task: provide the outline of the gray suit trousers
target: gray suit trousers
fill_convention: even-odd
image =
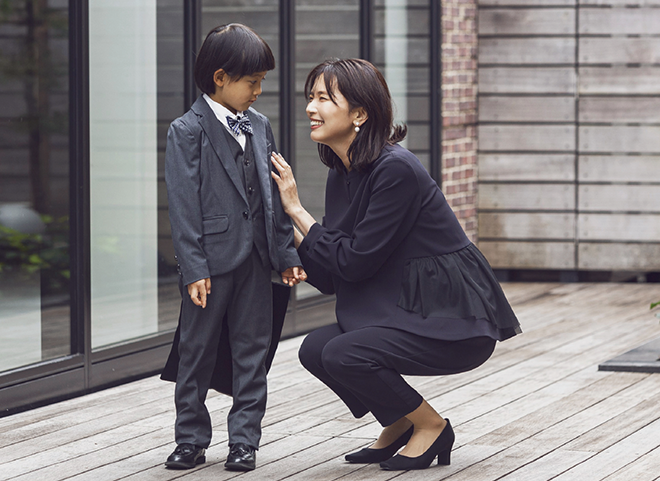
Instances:
[[[252,253],[240,266],[228,273],[211,277],[211,293],[207,298],[207,308],[196,307],[189,297],[186,286],[182,286],[182,309],[179,351],[180,359],[175,391],[175,400],[177,415],[175,426],[176,444],[189,443],[206,448],[210,444],[212,433],[211,419],[205,403],[215,364],[223,317],[227,313],[227,326],[232,355],[233,377],[233,405],[228,415],[227,424],[230,445],[241,442],[258,449],[261,435],[261,422],[265,412],[267,392],[265,359],[271,342],[272,325],[272,296],[270,266],[265,267],[257,251],[254,247]]]

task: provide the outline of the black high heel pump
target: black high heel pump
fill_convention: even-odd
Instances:
[[[387,470],[403,470],[424,469],[428,468],[436,457],[438,458],[438,464],[445,465],[449,465],[451,451],[455,438],[454,432],[448,419],[446,419],[447,424],[443,430],[430,447],[421,455],[417,457],[412,457],[404,456],[399,454],[388,460],[379,464],[381,468]]]
[[[357,452],[349,454],[345,456],[346,461],[353,463],[374,463],[388,460],[403,446],[408,442],[413,433],[414,426],[411,426],[408,430],[387,447],[379,449],[364,448]]]

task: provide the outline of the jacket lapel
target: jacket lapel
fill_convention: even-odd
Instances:
[[[231,150],[221,129],[225,128],[216,117],[204,98],[201,95],[195,102],[191,108],[196,114],[200,116],[199,122],[207,136],[214,151],[224,168],[227,174],[234,184],[246,204],[248,204],[248,202],[236,163],[230,154]]]
[[[257,171],[260,183],[261,193],[264,210],[264,214],[270,213],[272,209],[271,176],[270,152],[272,149],[268,142],[265,128],[265,124],[252,110],[248,110],[247,115],[251,122],[253,128],[252,145]]]

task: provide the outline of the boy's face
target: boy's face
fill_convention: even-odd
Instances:
[[[247,110],[262,92],[261,84],[266,75],[267,71],[258,72],[236,79],[231,79],[223,70],[218,70],[214,75],[214,81],[216,86],[215,93],[211,97],[231,111],[235,114],[239,112]]]

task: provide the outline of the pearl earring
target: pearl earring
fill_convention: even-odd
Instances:
[[[356,121],[355,123],[355,127],[354,129],[357,134],[360,130],[359,124]]]

